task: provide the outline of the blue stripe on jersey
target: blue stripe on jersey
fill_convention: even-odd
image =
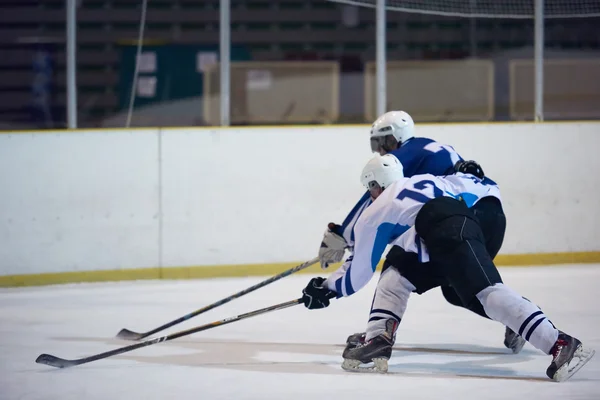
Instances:
[[[397,224],[387,223],[383,223],[378,227],[376,236],[374,242],[372,253],[371,266],[373,271],[375,271],[377,266],[386,247],[391,241],[391,237],[398,237],[402,234],[409,229],[409,226]]]
[[[460,193],[459,195],[464,201],[467,205],[468,208],[471,208],[478,199],[479,198],[478,196],[471,193]]]
[[[394,231],[390,237],[389,241],[390,243],[394,241],[403,234],[405,233],[408,228],[404,228],[406,229],[398,229]]]
[[[415,236],[415,241],[417,249],[417,253],[419,262],[422,263],[423,261],[423,257],[421,245],[420,237],[417,233]]]
[[[485,176],[481,182],[482,184],[486,185],[490,185],[497,186],[497,183],[491,179],[486,176]]]
[[[350,265],[345,274],[345,283],[346,295],[349,296],[355,293],[355,292],[352,286],[351,279],[351,273],[352,265]]]
[[[343,276],[336,280],[335,284],[337,296],[337,298],[342,297],[343,297],[342,286],[342,282]]]
[[[336,298],[344,297],[344,293],[341,286],[344,286],[346,296],[349,296],[355,293],[355,291],[351,283],[350,272],[352,265],[346,271],[344,275],[336,280],[335,285],[337,295]]]
[[[355,215],[364,204],[365,203],[370,199],[370,195],[368,191],[367,191],[361,198],[353,208],[343,222],[341,226],[342,228],[342,232],[344,232],[350,222],[351,222]]]

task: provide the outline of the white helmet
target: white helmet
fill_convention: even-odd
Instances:
[[[402,143],[409,139],[414,137],[414,122],[411,116],[407,113],[403,111],[391,111],[382,115],[372,124],[371,133],[371,148],[373,152],[378,152],[381,147],[382,139],[378,139],[392,134],[398,143]]]
[[[361,176],[361,182],[367,189],[371,189],[374,181],[382,188],[383,190],[398,180],[404,177],[403,171],[403,167],[399,160],[392,154],[387,154],[383,156],[377,155],[370,160],[363,169]]]

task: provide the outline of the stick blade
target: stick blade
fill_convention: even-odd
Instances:
[[[36,359],[36,363],[50,366],[58,368],[67,368],[73,366],[78,365],[77,361],[67,360],[52,355],[46,354],[42,354]]]
[[[117,338],[126,340],[130,340],[134,341],[142,339],[145,335],[135,332],[134,332],[124,328],[116,335]]]

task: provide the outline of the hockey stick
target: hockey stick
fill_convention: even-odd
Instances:
[[[124,328],[117,334],[117,338],[129,340],[139,340],[178,324],[198,315],[222,305],[278,280],[308,267],[318,262],[320,258],[316,257],[300,265],[294,267],[257,284],[223,299],[204,307],[190,313],[156,328],[147,332],[142,333],[138,333]]]
[[[213,328],[272,311],[279,310],[300,304],[302,303],[302,298],[282,303],[236,316],[227,318],[217,321],[185,330],[161,337],[152,339],[91,356],[78,359],[70,360],[63,359],[49,354],[42,354],[36,359],[36,363],[43,364],[58,368],[66,368],[95,361],[101,359],[132,351],[136,349],[171,340],[198,332]]]

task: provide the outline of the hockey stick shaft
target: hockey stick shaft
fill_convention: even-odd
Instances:
[[[43,364],[59,368],[66,368],[110,357],[132,351],[140,348],[186,336],[195,333],[231,323],[270,312],[283,309],[297,305],[302,303],[302,298],[274,305],[217,321],[178,332],[168,335],[148,340],[84,358],[72,360],[68,360],[47,354],[42,354],[36,359],[36,363]]]
[[[285,271],[248,288],[216,302],[194,311],[170,322],[144,333],[139,333],[131,331],[127,329],[122,329],[117,335],[118,338],[132,340],[140,340],[178,324],[203,313],[225,304],[233,300],[241,297],[256,290],[311,266],[319,261],[318,256],[308,261]]]

